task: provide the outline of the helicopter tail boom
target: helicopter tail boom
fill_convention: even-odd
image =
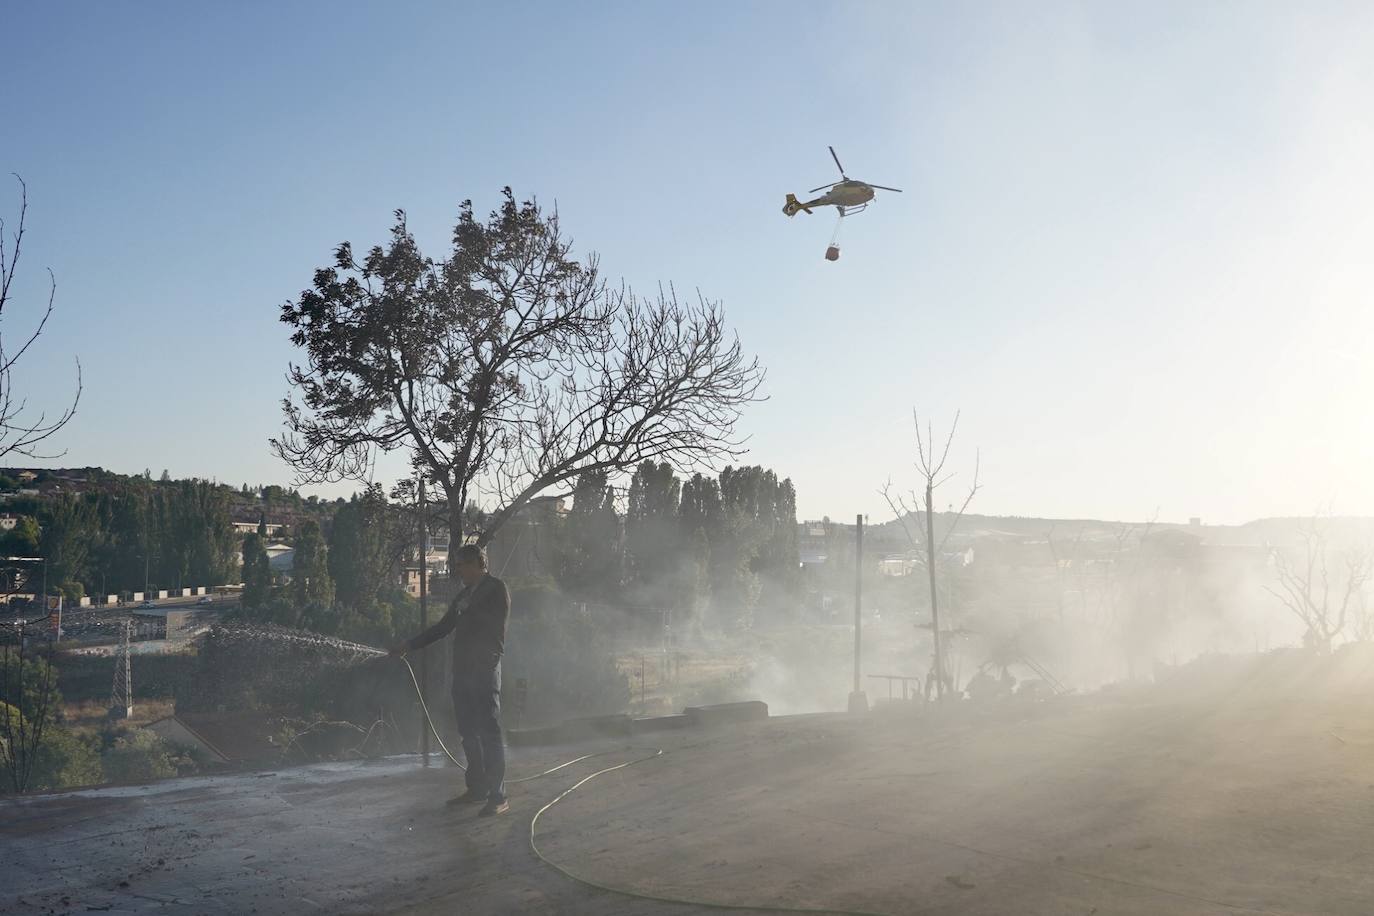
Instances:
[[[795,216],[797,212],[804,211],[809,214],[813,213],[811,206],[815,204],[814,200],[806,203],[800,202],[794,194],[790,193],[786,195],[786,200],[783,211],[789,217]]]

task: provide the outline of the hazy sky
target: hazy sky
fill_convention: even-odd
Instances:
[[[1374,514],[1374,437],[1366,406],[1373,395],[1374,7],[1367,4],[512,3],[483,9],[455,4],[26,4],[0,1],[0,169],[28,180],[31,210],[18,299],[3,316],[7,342],[37,314],[47,266],[58,276],[58,310],[20,382],[35,401],[54,406],[71,387],[74,355],[85,367],[86,392],[59,463],[257,483],[290,480],[265,443],[278,429],[290,344],[276,314],[345,238],[360,247],[381,241],[398,206],[437,256],[462,198],[489,210],[503,184],[557,206],[582,251],[599,251],[604,271],[649,292],[665,282],[723,300],[746,345],[768,366],[767,401],[745,414],[749,458],[796,480],[803,516],[886,515],[876,489],[888,478],[912,486],[912,407],[943,425],[964,411],[951,463],[967,470],[981,447],[984,488],[974,507],[988,513],[1233,522],[1317,509]],[[903,188],[845,224],[840,262],[822,260],[835,216],[783,217],[783,196],[835,179],[825,145],[835,144],[851,176]],[[18,187],[0,186],[1,213],[13,219]]]

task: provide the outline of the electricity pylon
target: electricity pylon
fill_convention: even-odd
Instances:
[[[116,653],[114,676],[111,695],[109,713],[111,718],[130,718],[134,710],[132,692],[130,648],[132,620],[126,619],[123,624],[120,642]]]

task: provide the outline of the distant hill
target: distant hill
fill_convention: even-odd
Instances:
[[[1056,540],[1071,541],[1081,535],[1085,541],[1108,541],[1116,539],[1128,528],[1136,535],[1148,525],[1152,531],[1181,531],[1194,535],[1204,543],[1217,546],[1239,546],[1290,545],[1300,541],[1304,530],[1313,523],[1312,517],[1282,517],[1258,519],[1238,525],[1217,525],[1146,521],[1124,522],[1093,519],[1062,519],[1015,516],[995,516],[967,513],[960,520],[950,543],[989,540],[1044,542],[1051,531]],[[1374,517],[1356,516],[1322,516],[1317,523],[1332,545],[1358,544],[1374,547]],[[871,524],[866,529],[866,534],[876,544],[906,540],[897,519]],[[936,512],[935,519],[936,531],[943,531],[955,517],[953,513]],[[916,517],[911,515],[909,524],[916,524]]]
[[[0,467],[0,502],[11,503],[90,493],[115,493],[143,487],[175,486],[183,480],[178,478],[163,479],[149,475],[125,475],[98,467],[55,468]],[[257,523],[265,514],[269,522],[290,528],[308,518],[323,522],[331,518],[342,499],[330,501],[313,496],[304,497],[296,490],[278,485],[237,486],[211,481],[230,496],[230,519],[237,523]]]

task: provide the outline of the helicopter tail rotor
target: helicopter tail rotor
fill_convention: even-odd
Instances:
[[[789,217],[795,216],[798,211],[805,211],[809,216],[813,212],[807,205],[799,201],[794,194],[790,193],[786,195],[786,200],[783,211]]]

